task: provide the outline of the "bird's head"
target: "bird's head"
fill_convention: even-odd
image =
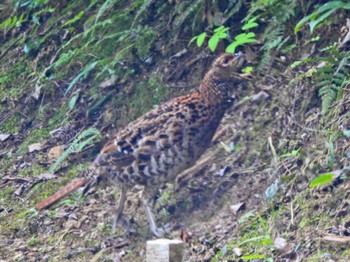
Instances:
[[[225,99],[231,96],[233,90],[238,83],[244,79],[244,76],[241,71],[244,66],[246,62],[245,55],[241,52],[234,54],[226,53],[217,58],[212,64],[210,69],[205,76],[202,82],[200,87],[200,91],[207,94],[208,96],[213,95],[219,98]]]
[[[216,80],[232,80],[236,78],[240,78],[241,69],[242,69],[245,64],[246,61],[245,56],[242,52],[240,52],[235,54],[227,53],[226,53],[217,58],[213,63],[207,75],[212,78]]]

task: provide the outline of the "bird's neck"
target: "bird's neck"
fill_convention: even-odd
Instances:
[[[206,76],[203,80],[199,88],[199,91],[201,95],[207,102],[207,103],[212,105],[215,104],[220,104],[224,102],[229,102],[230,98],[228,91],[230,87],[228,86],[230,85],[228,81],[217,79],[213,77],[208,77]]]

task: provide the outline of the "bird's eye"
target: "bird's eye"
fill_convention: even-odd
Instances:
[[[222,62],[222,66],[226,67],[227,66],[232,62],[233,58],[234,57],[232,57],[227,56],[223,58]]]
[[[230,60],[228,57],[225,57],[223,63],[224,64],[228,64]]]

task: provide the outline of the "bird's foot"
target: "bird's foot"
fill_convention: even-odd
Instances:
[[[125,228],[128,232],[132,232],[133,230],[131,228],[130,223],[127,218],[123,215],[117,215],[114,220],[113,223],[112,228],[112,232],[115,233],[116,233],[117,225],[119,224]]]
[[[151,227],[151,231],[154,236],[158,238],[164,237],[165,235],[170,233],[171,229],[171,228],[170,224],[167,224],[165,225],[161,228],[156,228],[158,227],[152,228]]]

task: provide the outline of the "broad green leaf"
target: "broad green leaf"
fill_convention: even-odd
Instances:
[[[236,41],[237,46],[246,44],[247,43],[254,43],[258,41],[255,39],[242,39],[238,41]]]
[[[217,27],[219,28],[214,29],[215,34],[216,33],[219,32],[225,28],[226,27],[222,25],[222,26]]]
[[[223,39],[227,38],[227,33],[223,32],[219,32],[215,34],[219,39]]]
[[[230,53],[235,53],[236,46],[237,48],[236,42],[231,43],[229,46],[226,47],[225,52]]]
[[[215,51],[219,41],[219,38],[215,35],[214,35],[209,39],[208,43],[209,47],[212,52]]]
[[[249,20],[248,20],[247,24],[249,24],[255,22],[259,17],[260,16],[256,16],[254,17]]]
[[[198,35],[197,39],[197,43],[196,41],[198,47],[201,47],[203,44],[206,37],[206,32],[201,33],[203,34]]]
[[[251,32],[247,33],[243,33],[236,36],[235,39],[237,41],[241,40],[255,37],[255,33]]]
[[[255,69],[253,67],[249,66],[244,68],[241,70],[243,73],[249,73],[253,71]]]
[[[312,188],[316,187],[317,186],[326,184],[332,182],[335,176],[334,174],[330,173],[325,173],[327,174],[323,174],[317,177],[312,180],[309,187]]]
[[[189,41],[189,45],[196,40],[199,36],[195,36]]]
[[[256,27],[258,27],[258,23],[254,22],[253,23],[249,23],[244,25],[242,28],[242,30],[246,30]]]

